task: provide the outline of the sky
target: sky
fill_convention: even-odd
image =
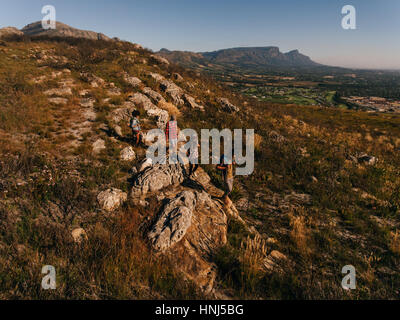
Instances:
[[[316,62],[331,65],[358,68],[400,69],[400,0],[196,0],[54,0],[0,0],[0,27],[13,26],[20,28],[31,22],[43,20],[42,9],[43,5],[53,5],[56,9],[56,20],[80,29],[91,30],[137,43],[155,51],[164,48],[171,50],[184,50],[202,52],[234,47],[251,46],[278,46],[284,52],[296,49],[312,58]],[[346,30],[342,28],[342,8],[346,5],[353,5],[356,10],[356,30]]]

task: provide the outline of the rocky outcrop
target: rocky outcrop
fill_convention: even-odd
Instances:
[[[67,96],[72,95],[72,91],[71,88],[67,87],[62,87],[64,88],[58,88],[50,89],[45,91],[44,94],[48,96]]]
[[[0,38],[5,38],[13,36],[23,36],[24,34],[23,32],[14,27],[5,27],[0,29]]]
[[[169,61],[167,59],[157,55],[154,54],[150,56],[153,61],[159,64],[162,64],[169,65]]]
[[[153,104],[151,100],[145,95],[141,93],[136,93],[128,99],[137,105],[142,106],[146,112],[148,116],[155,117],[157,118],[157,124],[158,128],[163,129],[164,129],[169,117],[168,112],[160,108]]]
[[[184,93],[183,89],[178,86],[173,82],[169,80],[165,79],[161,81],[160,82],[160,86],[163,91],[171,97],[175,105],[183,105],[184,101],[182,97]]]
[[[163,208],[156,222],[148,235],[153,247],[156,251],[168,254],[175,263],[178,269],[189,279],[195,282],[204,292],[209,293],[213,288],[216,275],[216,267],[211,261],[212,254],[221,247],[226,244],[227,238],[227,217],[221,205],[218,201],[213,200],[207,192],[189,189],[176,194],[176,190],[171,189],[165,192],[169,199]]]
[[[123,78],[125,81],[126,82],[134,87],[135,87],[139,86],[142,82],[139,78],[131,76],[128,73],[124,72],[123,74]]]
[[[148,236],[155,250],[163,252],[171,247],[178,242],[182,240],[191,224],[193,212],[196,204],[196,200],[195,193],[190,191],[184,191],[180,193],[165,206],[161,215]]]
[[[156,102],[158,103],[161,102],[165,102],[165,100],[163,96],[159,93],[155,91],[148,87],[146,87],[142,90],[144,94],[145,94]]]
[[[30,24],[26,26],[21,30],[25,35],[39,37],[43,36],[56,37],[66,37],[83,38],[93,40],[112,40],[103,34],[91,31],[82,30],[71,27],[65,24],[60,22],[56,22],[56,29],[42,29],[42,22],[38,21]]]
[[[114,210],[120,206],[123,202],[127,200],[127,194],[118,189],[112,188],[111,188],[100,193],[97,198],[98,202],[102,209],[103,209],[110,212]]]
[[[139,173],[135,178],[132,189],[131,193],[131,197],[135,199],[139,198],[145,195],[149,192],[153,192],[158,191],[166,187],[176,185],[182,183],[184,179],[184,167],[180,164],[157,164]]]
[[[217,101],[221,106],[223,110],[230,113],[239,112],[240,110],[239,108],[231,103],[230,102],[227,98],[217,98]]]
[[[105,80],[95,75],[89,73],[83,72],[80,75],[81,80],[82,80],[90,84],[92,88],[97,88],[102,86],[105,84]]]

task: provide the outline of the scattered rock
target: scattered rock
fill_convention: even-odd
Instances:
[[[287,260],[287,257],[283,254],[280,252],[276,250],[273,250],[264,260],[264,266],[266,270],[271,271],[275,270],[276,269],[281,269],[279,265],[279,263],[283,262],[283,261]]]
[[[85,230],[82,228],[77,228],[73,230],[72,233],[71,233],[75,243],[80,243],[87,238],[87,236]]]
[[[105,80],[95,75],[88,73],[84,72],[80,74],[80,78],[84,81],[90,83],[91,87],[96,88],[103,86],[105,84]]]
[[[66,105],[68,103],[68,99],[64,98],[56,97],[52,98],[48,98],[48,101],[53,104],[60,105]]]
[[[269,134],[270,139],[275,142],[278,143],[282,143],[286,142],[286,138],[275,131],[271,131]]]
[[[371,165],[375,165],[378,161],[378,159],[376,157],[365,154],[362,154],[357,157],[357,162],[361,164]]]
[[[100,139],[96,140],[92,145],[94,154],[95,153],[99,153],[100,151],[105,149],[106,148],[105,143],[106,142],[102,139]]]
[[[312,199],[310,195],[306,194],[298,194],[294,192],[293,192],[290,194],[285,196],[284,200],[291,203],[295,204],[302,205],[310,204]]]
[[[139,86],[142,82],[139,78],[130,76],[128,73],[124,72],[123,75],[124,80],[129,84],[135,87]]]
[[[44,92],[45,95],[52,96],[67,96],[72,95],[72,91],[71,88],[67,87],[62,87],[64,88],[58,88],[50,89]]]
[[[127,200],[127,194],[118,189],[113,188],[102,192],[98,195],[97,199],[99,203],[102,208],[103,209],[110,212],[114,210],[120,206],[123,202]]]
[[[94,98],[84,98],[80,100],[80,106],[84,108],[93,108],[96,101]]]
[[[240,110],[239,108],[231,103],[230,102],[227,98],[217,98],[217,102],[222,106],[223,110],[230,113],[239,112]]]
[[[195,99],[191,96],[187,94],[185,94],[183,95],[184,99],[189,106],[194,109],[199,109],[203,111],[204,111],[204,106],[198,104]]]
[[[107,89],[106,91],[107,95],[112,96],[118,96],[122,94],[122,92],[120,88],[115,87],[113,88]]]
[[[124,161],[130,161],[135,159],[136,157],[136,156],[135,152],[131,146],[130,146],[123,149],[120,154],[120,159]]]

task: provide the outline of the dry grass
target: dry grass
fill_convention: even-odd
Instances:
[[[395,231],[397,232],[391,232],[390,235],[390,240],[389,247],[392,252],[398,255],[400,255],[400,231],[398,230]]]
[[[293,212],[289,215],[291,231],[290,234],[291,239],[294,243],[299,251],[301,253],[306,256],[311,253],[311,249],[309,245],[310,239],[310,231],[306,224],[306,218],[302,215],[295,215]]]
[[[164,110],[165,110],[171,115],[175,115],[176,117],[180,117],[181,115],[181,111],[173,104],[169,102],[164,102],[160,101],[158,104],[158,108],[159,107]]]

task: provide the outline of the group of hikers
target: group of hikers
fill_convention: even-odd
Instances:
[[[233,157],[232,161],[223,154],[220,159],[219,163],[216,167],[217,170],[221,172],[224,183],[224,189],[223,201],[226,206],[230,206],[231,202],[229,197],[233,189],[234,175],[234,165],[236,165],[234,157]],[[176,152],[180,130],[177,124],[177,119],[175,115],[171,115],[171,119],[167,122],[165,130],[166,144]],[[140,121],[140,112],[136,110],[132,112],[132,116],[129,125],[132,130],[133,142],[137,147],[141,143],[143,139]],[[188,149],[186,154],[189,161],[189,173],[188,171],[189,178],[196,177],[196,172],[199,167],[199,154],[198,149],[201,145],[198,145],[194,150]]]

